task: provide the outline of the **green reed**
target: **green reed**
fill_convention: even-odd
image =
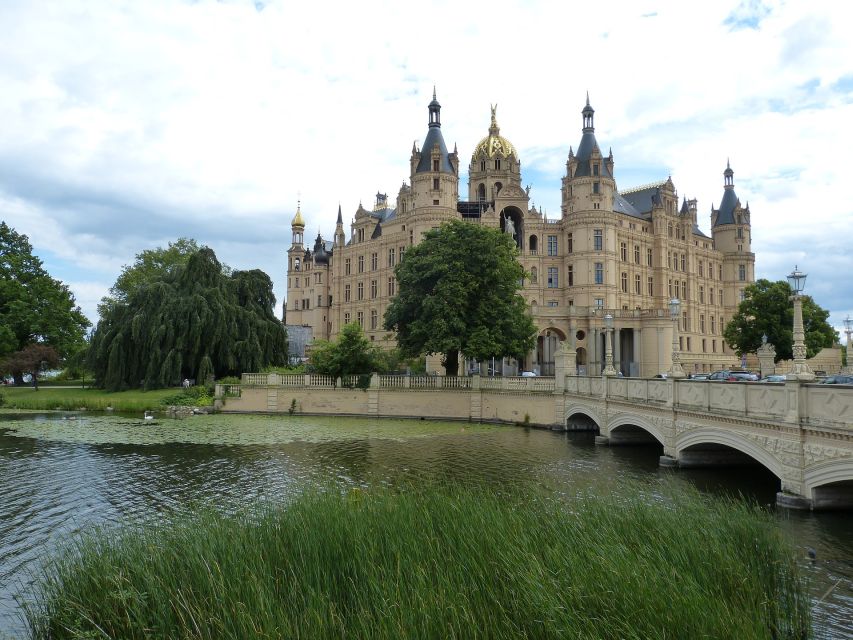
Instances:
[[[287,506],[262,506],[232,516],[205,510],[167,522],[115,531],[100,530],[77,540],[43,576],[27,615],[34,638],[724,638],[809,638],[809,600],[791,547],[769,518],[756,507],[728,500],[706,498],[693,491],[669,486],[658,496],[642,495],[637,486],[615,495],[553,499],[533,490],[495,490],[444,488],[308,493]]]

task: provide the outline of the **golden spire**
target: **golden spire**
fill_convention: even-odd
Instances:
[[[305,224],[301,212],[301,200],[298,201],[297,211],[292,221],[292,227],[303,227],[304,229]]]

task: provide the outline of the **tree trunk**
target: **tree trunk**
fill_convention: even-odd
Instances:
[[[445,368],[445,376],[458,376],[459,358],[459,354],[458,350],[451,350],[445,353],[442,363]]]
[[[23,377],[23,373],[19,371],[17,371],[12,373],[13,381],[16,386],[21,386],[24,384]]]

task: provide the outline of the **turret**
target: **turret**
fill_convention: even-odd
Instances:
[[[343,226],[342,217],[342,213],[340,204],[339,203],[334,240],[334,248],[343,247],[345,244],[345,234]]]
[[[458,157],[456,152],[448,153],[441,129],[440,112],[441,108],[434,91],[432,100],[428,106],[429,118],[427,134],[420,152],[414,145],[411,160],[411,183],[414,194],[414,207],[437,206],[455,209],[458,198]]]
[[[713,208],[711,213],[712,233],[715,248],[723,253],[723,276],[725,295],[724,305],[734,308],[742,299],[745,286],[754,281],[754,265],[755,257],[751,250],[751,228],[749,206],[742,206],[734,190],[733,171],[728,161],[724,174],[724,193],[718,209]]]
[[[594,109],[590,106],[589,95],[582,111],[582,137],[577,152],[570,150],[566,165],[566,174],[563,179],[562,198],[562,210],[564,216],[575,211],[603,209],[610,207],[615,189],[615,182],[613,176],[614,159],[611,150],[606,159],[602,154],[594,134]]]

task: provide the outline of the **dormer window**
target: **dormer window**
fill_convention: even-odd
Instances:
[[[501,161],[500,159],[496,159],[495,162],[495,170],[501,170]]]
[[[439,159],[433,159],[433,171],[439,171]]]
[[[599,165],[600,164],[597,163],[593,164],[593,176],[599,176]]]

